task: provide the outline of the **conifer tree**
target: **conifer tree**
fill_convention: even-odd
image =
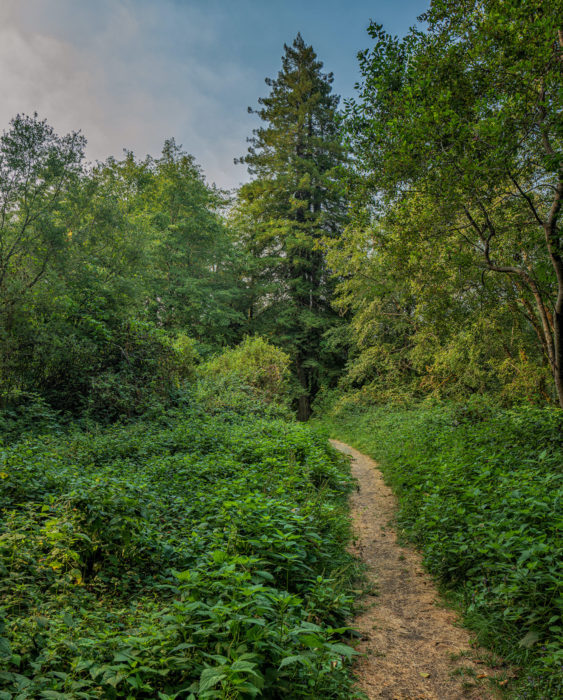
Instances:
[[[242,187],[239,196],[239,209],[246,233],[246,245],[254,260],[252,305],[249,313],[252,329],[268,336],[291,354],[296,378],[299,385],[298,416],[304,421],[310,416],[310,401],[323,383],[342,365],[342,357],[330,340],[330,332],[340,321],[331,306],[333,286],[320,241],[337,235],[345,220],[347,207],[339,175],[346,158],[339,131],[337,109],[339,97],[332,93],[333,75],[322,73],[322,65],[311,46],[307,46],[299,33],[291,46],[285,45],[281,70],[276,79],[265,79],[271,94],[259,100],[260,108],[252,111],[265,123],[253,131],[247,155],[238,161],[246,164],[254,179]]]

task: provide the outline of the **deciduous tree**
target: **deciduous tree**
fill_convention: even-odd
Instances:
[[[412,30],[403,41],[389,35],[376,23],[369,27],[375,46],[359,55],[362,78],[358,99],[350,105],[349,125],[355,144],[356,161],[370,204],[385,212],[421,195],[432,208],[434,245],[462,264],[471,264],[477,274],[506,276],[515,292],[520,312],[526,316],[549,366],[558,400],[563,407],[563,245],[560,214],[563,195],[563,131],[562,122],[563,32],[561,28],[563,5],[559,0],[542,1],[498,0],[435,0],[426,16],[427,31]]]

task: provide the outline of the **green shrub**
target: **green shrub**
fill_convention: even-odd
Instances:
[[[234,348],[230,348],[204,365],[201,370],[202,376],[221,377],[250,386],[260,398],[267,402],[282,402],[288,397],[289,385],[289,372],[290,358],[288,354],[258,336],[244,338],[246,339]]]
[[[97,420],[112,421],[122,417],[129,418],[142,415],[153,404],[165,406],[183,381],[194,379],[198,358],[194,341],[182,333],[175,337],[150,323],[135,321],[126,325],[111,341],[104,367],[91,378],[86,403],[86,414]]]
[[[20,438],[23,433],[32,433],[60,432],[60,416],[57,411],[51,408],[41,396],[33,393],[12,390],[0,396],[0,443]]]

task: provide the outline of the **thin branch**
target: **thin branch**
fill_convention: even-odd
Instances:
[[[514,184],[518,190],[520,194],[525,200],[528,204],[531,210],[534,217],[539,225],[543,227],[544,222],[539,215],[536,209],[530,196],[525,192],[522,189],[517,181],[509,171],[509,176],[511,180]]]

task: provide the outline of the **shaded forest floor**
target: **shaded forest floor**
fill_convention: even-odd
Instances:
[[[356,668],[359,688],[369,697],[408,700],[486,699],[495,697],[488,681],[491,676],[499,678],[499,669],[485,665],[484,652],[473,647],[469,632],[458,626],[455,613],[443,607],[433,581],[423,569],[421,555],[411,548],[400,546],[392,522],[396,514],[397,504],[391,489],[386,486],[375,462],[342,442],[331,440],[335,448],[352,457],[352,472],[360,487],[351,499],[356,551],[366,565],[371,589],[366,597],[364,610],[353,623],[363,636],[357,650],[362,654]],[[489,652],[487,660],[493,663]]]

